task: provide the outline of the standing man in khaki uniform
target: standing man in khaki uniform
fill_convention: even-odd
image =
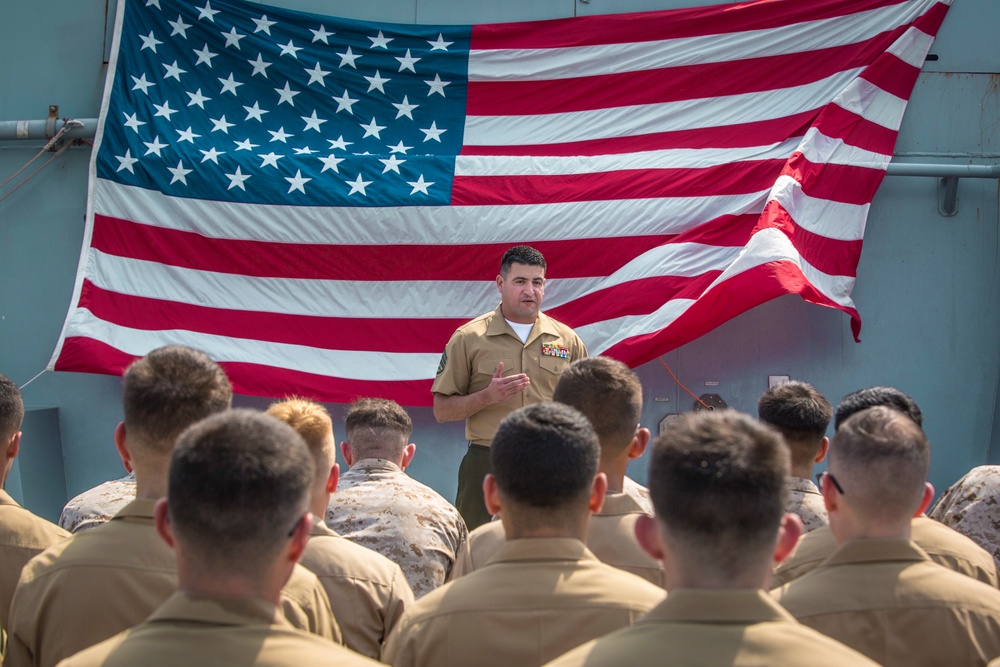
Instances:
[[[187,430],[179,439],[170,467],[167,498],[158,500],[154,511],[157,532],[176,555],[179,587],[145,622],[62,662],[65,667],[104,667],[142,665],[150,667],[215,667],[219,665],[341,665],[355,667],[377,664],[344,648],[291,627],[278,609],[282,588],[307,545],[314,517],[308,510],[315,471],[306,445],[292,429],[272,417],[247,410],[237,410],[208,418]]]
[[[651,555],[664,561],[669,596],[635,625],[586,644],[549,664],[553,667],[617,667],[621,665],[721,665],[740,667],[767,665],[809,665],[813,667],[871,667],[876,664],[844,646],[800,624],[765,593],[773,560],[785,557],[802,530],[800,518],[784,512],[789,462],[787,449],[778,433],[742,414],[726,411],[689,414],[654,441],[649,482],[656,518],[640,517],[637,532],[640,542]]]
[[[913,420],[892,408],[877,406],[857,413],[843,423],[833,439],[828,470],[822,477],[821,488],[838,548],[819,568],[771,592],[780,603],[802,622],[858,650],[885,667],[900,667],[918,664],[983,666],[1000,655],[1000,590],[931,562],[926,553],[910,540],[911,517],[924,512],[934,495],[933,487],[927,482],[931,452],[925,435]]]
[[[502,511],[507,541],[487,565],[428,594],[407,611],[386,643],[383,660],[397,667],[455,667],[473,665],[480,667],[536,667],[583,642],[628,625],[664,598],[664,590],[638,577],[600,562],[583,544],[590,515],[601,507],[606,487],[606,477],[598,472],[599,446],[596,434],[584,416],[569,406],[550,402],[520,408],[503,420],[492,443],[491,456],[495,472],[484,479],[484,498],[491,512]]]
[[[25,565],[12,601],[8,651],[3,667],[52,667],[60,660],[140,622],[177,590],[176,560],[167,545],[157,536],[153,521],[154,502],[166,494],[169,460],[177,436],[188,426],[205,417],[230,409],[232,388],[223,370],[203,352],[177,345],[158,348],[127,367],[123,379],[123,421],[115,430],[115,442],[121,457],[136,471],[137,497],[98,530],[88,530],[48,549]],[[299,566],[285,591],[282,606],[294,624],[339,640],[326,595],[315,576]]]
[[[637,575],[659,586],[663,586],[663,566],[642,549],[635,538],[635,525],[639,516],[652,514],[645,501],[649,491],[634,482],[627,490],[625,484],[628,463],[642,455],[650,439],[650,430],[638,426],[642,408],[642,388],[638,378],[625,364],[607,357],[598,356],[576,361],[562,374],[555,389],[553,400],[576,408],[589,420],[598,435],[601,451],[599,471],[605,474],[608,484],[603,506],[600,511],[591,517],[587,530],[586,546],[603,562]],[[453,579],[484,566],[505,543],[503,521],[493,521],[472,531],[456,562]]]
[[[4,375],[0,373],[0,656],[3,656],[5,628],[9,626],[9,610],[15,587],[23,567],[30,559],[50,546],[68,538],[69,534],[53,524],[23,508],[3,489],[15,458],[18,454],[22,435],[20,429],[24,414],[23,400],[16,384]]]
[[[384,639],[403,613],[414,601],[414,595],[400,567],[379,553],[347,540],[326,526],[323,520],[331,494],[336,488],[339,477],[339,466],[335,461],[335,443],[332,421],[328,412],[322,405],[303,399],[290,399],[270,405],[266,412],[294,428],[308,446],[316,471],[313,481],[310,510],[314,517],[309,542],[300,562],[317,576],[327,592],[334,615],[343,633],[345,646],[371,658],[378,659]]]
[[[434,415],[438,422],[465,420],[469,448],[460,466],[456,504],[470,531],[492,519],[485,508],[482,493],[482,479],[490,471],[489,446],[501,420],[512,411],[529,404],[550,400],[559,376],[571,362],[588,356],[586,347],[573,330],[541,312],[546,276],[546,262],[540,252],[528,246],[515,246],[504,254],[496,282],[502,301],[496,310],[485,314],[460,327],[448,341],[432,386]]]

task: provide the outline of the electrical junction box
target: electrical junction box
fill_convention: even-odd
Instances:
[[[668,413],[658,422],[658,434],[661,434],[668,430],[671,425],[678,422],[682,419],[682,415],[678,413]]]

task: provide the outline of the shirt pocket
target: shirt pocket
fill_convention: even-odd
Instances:
[[[565,359],[560,357],[540,355],[539,362],[539,367],[543,370],[558,375],[562,373],[568,366],[571,363],[569,359]]]
[[[494,376],[499,364],[503,363],[504,367],[503,376],[509,376],[514,370],[513,358],[506,358],[487,358],[478,360],[476,364],[476,371],[477,375],[481,375]]]

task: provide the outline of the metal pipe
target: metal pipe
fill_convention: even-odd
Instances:
[[[58,130],[65,126],[67,130],[62,137],[69,140],[83,138],[91,139],[95,136],[98,124],[98,118],[74,119],[64,118],[57,119],[55,123],[47,120],[0,121],[0,141],[11,140],[46,140],[52,138]]]
[[[893,163],[888,164],[887,175],[900,176],[914,176],[937,177],[943,178],[952,177],[990,178],[1000,178],[1000,165],[972,165],[917,163]]]

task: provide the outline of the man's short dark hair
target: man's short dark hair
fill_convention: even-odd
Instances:
[[[733,410],[689,413],[654,440],[649,475],[649,487],[656,516],[672,539],[705,565],[732,577],[773,550],[786,502],[789,461],[787,447],[775,430]]]
[[[170,345],[155,349],[131,364],[125,371],[123,378],[123,404],[126,432],[132,446],[164,456],[169,454],[177,437],[185,428],[210,415],[229,409],[232,401],[232,387],[224,371],[202,351],[179,345]]]
[[[833,408],[827,399],[808,383],[797,381],[789,381],[770,388],[758,400],[758,419],[777,429],[785,438],[790,450],[794,464],[801,465],[809,462],[816,457],[819,448],[833,415]]]
[[[640,420],[642,408],[642,387],[636,374],[623,363],[608,357],[597,356],[579,360],[573,363],[562,373],[554,390],[553,400],[574,407],[587,417],[597,433],[602,449],[602,454],[616,457],[631,443]]]
[[[880,406],[890,407],[909,416],[918,426],[922,427],[922,413],[916,403],[910,396],[898,389],[887,386],[877,386],[859,390],[845,396],[837,406],[835,418],[835,431],[839,431],[842,423],[854,414],[871,407]]]
[[[500,269],[500,274],[506,276],[510,269],[513,263],[517,263],[528,266],[539,266],[543,269],[546,269],[546,262],[543,255],[537,250],[527,245],[519,245],[511,248],[505,252],[502,258]]]
[[[314,470],[308,447],[295,430],[274,417],[256,411],[240,409],[211,416],[190,427],[178,438],[171,460],[167,495],[172,526],[177,537],[193,556],[213,567],[229,567],[244,573],[253,572],[280,551],[297,519],[308,510]]]
[[[0,373],[0,438],[8,438],[20,429],[24,415],[24,408],[22,396],[16,384],[6,376]]]
[[[599,464],[599,442],[596,433],[588,420],[577,410],[569,406],[552,402],[534,404],[518,409],[506,417],[499,426],[491,445],[490,454],[498,489],[505,499],[521,506],[539,508],[554,508],[563,507],[589,497]]]
[[[345,419],[347,441],[350,445],[355,459],[370,458],[381,458],[386,460],[395,461],[401,456],[412,432],[412,422],[407,412],[396,401],[380,398],[363,398],[352,404],[348,409]]]

